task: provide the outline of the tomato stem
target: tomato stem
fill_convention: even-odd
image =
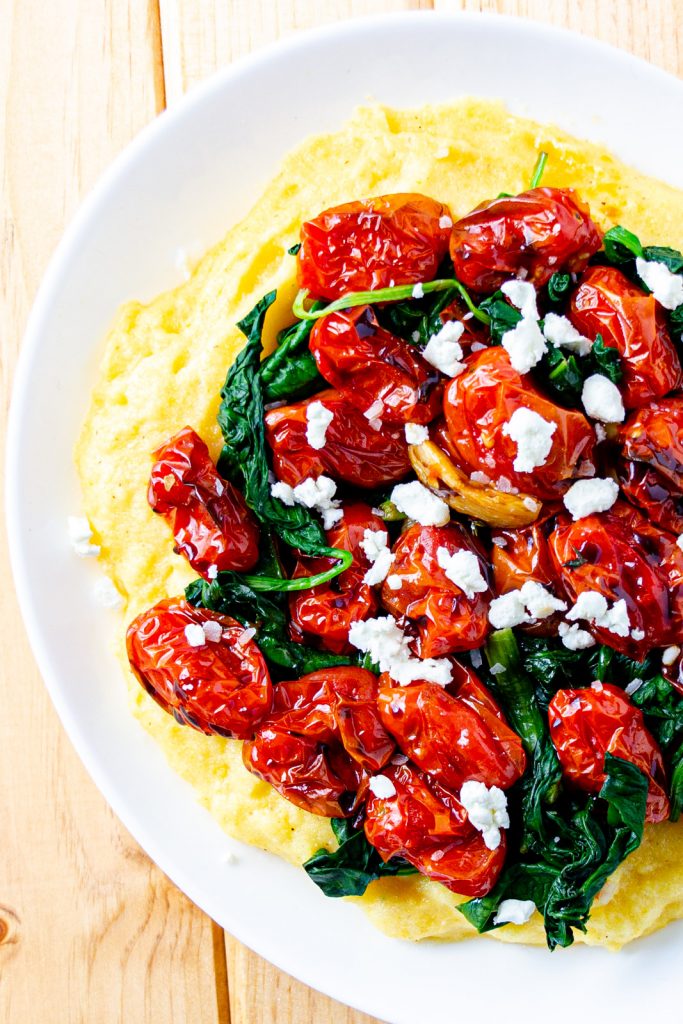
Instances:
[[[329,569],[312,576],[289,579],[285,579],[274,577],[244,575],[243,580],[253,591],[270,591],[289,592],[306,590],[330,581],[350,567],[353,562],[353,553],[341,549],[329,548],[321,551],[318,557],[332,557],[337,560],[337,564]]]
[[[548,153],[544,151],[541,151],[538,156],[531,179],[530,185],[530,189],[534,189],[539,186],[541,180],[548,160]]]
[[[338,299],[321,309],[305,309],[305,303],[310,293],[305,289],[299,291],[294,301],[292,309],[297,318],[307,320],[316,320],[336,311],[344,310],[361,305],[381,302],[398,301],[413,298],[415,285],[410,284],[362,292],[351,293]],[[490,323],[490,317],[474,303],[464,286],[456,278],[440,279],[422,283],[420,296],[434,292],[444,291],[453,288],[457,290],[468,308],[475,318],[487,325]]]

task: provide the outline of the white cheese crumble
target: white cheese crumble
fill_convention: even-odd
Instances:
[[[496,630],[537,621],[548,617],[557,611],[565,611],[566,603],[557,598],[542,585],[534,581],[527,580],[520,589],[511,591],[493,600],[489,609],[489,620]]]
[[[206,645],[206,637],[205,632],[201,624],[197,623],[191,623],[185,626],[184,631],[185,638],[191,647],[200,647]]]
[[[69,516],[67,520],[67,524],[69,539],[76,554],[80,557],[99,557],[101,550],[100,546],[92,543],[93,531],[87,518],[83,517]]]
[[[475,471],[470,474],[470,482],[477,484],[487,485],[491,483],[491,478],[485,473],[481,471]]]
[[[473,667],[476,669],[481,667],[483,663],[483,658],[480,650],[476,649],[470,650],[470,659]]]
[[[528,373],[535,366],[539,363],[546,350],[546,342],[536,320],[523,318],[510,330],[504,333],[501,340],[502,345],[508,353],[512,367],[520,374]]]
[[[412,297],[416,299],[420,299],[424,297],[424,289],[422,283],[418,283],[413,286],[412,292]]]
[[[390,499],[399,511],[423,526],[442,526],[450,521],[450,511],[448,505],[434,493],[418,481],[413,481],[408,483],[398,485],[394,487]]]
[[[543,331],[546,339],[556,347],[562,347],[575,354],[581,356],[587,355],[593,346],[591,340],[581,335],[566,317],[553,313],[549,313],[545,315]]]
[[[373,795],[380,799],[388,799],[396,796],[396,787],[391,779],[384,775],[377,775],[370,778],[368,786]]]
[[[110,577],[104,576],[97,580],[93,588],[93,596],[97,604],[105,608],[116,610],[122,608],[124,603],[124,598]]]
[[[580,629],[579,624],[570,625],[565,622],[560,622],[558,629],[558,633],[562,640],[563,645],[570,650],[576,651],[586,649],[595,645],[595,640],[589,631]]]
[[[360,546],[368,560],[372,563],[374,563],[382,551],[387,549],[388,541],[388,533],[384,530],[374,530],[365,528],[363,538],[360,542]]]
[[[683,304],[683,275],[671,271],[662,261],[648,261],[638,256],[636,260],[636,270],[638,275],[660,304],[668,310],[672,310]]]
[[[330,478],[322,475],[316,479],[309,477],[294,487],[279,481],[271,484],[271,495],[280,500],[289,507],[298,504],[318,512],[322,515],[324,528],[329,529],[343,517],[343,511],[340,507],[340,501],[333,499],[336,492],[336,483]]]
[[[516,279],[505,282],[501,286],[501,290],[505,297],[521,312],[523,319],[532,319],[537,321],[539,317],[537,306],[537,297],[535,288],[531,283]]]
[[[683,534],[682,534],[680,535],[679,535],[676,541],[676,545],[682,550],[683,550]]]
[[[546,420],[533,410],[521,407],[514,411],[508,422],[503,425],[503,434],[510,437],[517,446],[517,455],[512,466],[516,472],[531,472],[534,468],[545,465],[553,443],[552,438],[557,429],[557,424]]]
[[[495,915],[493,921],[493,925],[508,924],[523,925],[529,921],[533,915],[536,908],[533,900],[528,900],[506,899],[501,902]]]
[[[383,582],[386,578],[395,559],[395,556],[387,546],[378,553],[371,566],[364,575],[363,582],[369,586],[376,586]]]
[[[320,450],[325,446],[327,430],[335,415],[324,406],[322,402],[318,401],[314,401],[309,404],[306,409],[306,418],[307,422],[306,433],[306,438],[309,445],[315,450]]]
[[[622,423],[625,418],[625,410],[621,394],[618,387],[603,374],[593,374],[584,381],[582,392],[582,402],[587,415],[604,423]]]
[[[202,623],[202,627],[206,640],[213,643],[217,643],[221,641],[223,631],[220,622],[213,620],[208,620]]]
[[[490,666],[490,671],[491,675],[496,676],[502,674],[506,672],[505,666],[498,662],[497,662]]]
[[[452,680],[452,665],[447,658],[436,659],[432,658],[420,659],[415,657],[409,647],[409,641],[392,616],[382,616],[352,623],[348,636],[350,644],[365,653],[369,654],[372,661],[378,664],[380,672],[388,672],[392,679],[402,685],[407,685],[419,679],[445,686]]]
[[[626,695],[630,696],[634,694],[644,683],[644,679],[639,677],[635,677],[625,688]]]
[[[629,636],[630,628],[627,605],[624,599],[618,600],[610,607],[606,598],[598,592],[588,590],[579,594],[577,600],[566,616],[568,621],[586,620],[619,636],[624,637]]]
[[[429,440],[429,432],[428,427],[418,424],[407,422],[404,427],[406,441],[410,445],[419,445]]]
[[[672,645],[664,650],[662,657],[662,664],[667,667],[671,666],[677,659],[681,652],[681,648],[677,645]]]
[[[594,424],[595,435],[597,443],[603,443],[607,438],[607,433],[603,425],[599,422]]]
[[[207,578],[210,580],[216,580],[218,573],[218,569],[217,565],[213,564],[208,567],[207,572]]]
[[[403,582],[402,577],[397,574],[389,574],[386,581],[390,590],[397,591],[401,589]]]
[[[421,355],[427,362],[448,377],[457,377],[465,368],[463,361],[463,351],[459,342],[464,330],[464,325],[458,321],[446,321],[437,333],[431,336]]]
[[[619,494],[619,488],[616,482],[610,478],[593,478],[576,481],[563,496],[563,502],[575,521],[592,514],[609,510],[615,502]]]
[[[645,631],[641,629],[635,628],[631,630],[631,638],[638,642],[642,641],[645,637]]]
[[[471,780],[464,783],[460,791],[459,799],[465,810],[471,824],[482,834],[486,847],[491,850],[497,849],[501,841],[501,828],[508,828],[510,824],[505,793],[496,786],[488,787],[482,782]]]
[[[443,229],[448,229],[453,226],[453,222],[450,216],[446,215],[442,215],[439,220],[439,227]]]
[[[447,578],[459,588],[469,599],[473,599],[477,593],[483,593],[489,588],[482,573],[479,560],[473,552],[465,550],[458,550],[452,554],[445,546],[440,546],[437,550],[437,561]]]

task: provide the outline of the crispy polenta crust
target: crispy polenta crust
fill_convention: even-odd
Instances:
[[[543,185],[576,188],[602,226],[620,223],[636,232],[644,243],[683,247],[683,194],[620,163],[609,152],[549,127],[509,115],[502,104],[467,99],[448,105],[401,111],[375,106],[358,110],[341,131],[309,139],[289,155],[255,207],[198,264],[188,282],[145,305],[130,301],[119,313],[106,341],[90,408],[75,451],[86,511],[102,547],[102,562],[127,600],[120,624],[120,651],[129,683],[132,711],[164,750],[172,767],[195,787],[200,800],[231,835],[299,864],[321,846],[335,846],[328,822],[296,808],[243,768],[239,742],[205,736],[179,725],[150,700],[128,673],[123,641],[126,622],[159,599],[180,593],[194,575],[183,559],[173,554],[168,526],[151,512],[146,497],[152,450],[188,423],[206,440],[215,458],[221,446],[216,416],[219,389],[243,339],[233,325],[272,287],[279,293],[266,325],[268,342],[291,318],[295,262],[286,250],[297,240],[300,222],[335,204],[388,192],[419,191],[448,204],[456,218],[501,191],[513,193],[526,188],[539,148],[550,153]],[[643,844],[614,875],[596,901],[585,942],[616,948],[683,915],[683,823],[647,827]],[[475,933],[456,909],[457,897],[441,886],[418,876],[378,881],[358,900],[378,927],[390,935],[406,939],[461,939]],[[538,914],[527,926],[499,928],[491,937],[504,941],[543,943],[543,928]]]

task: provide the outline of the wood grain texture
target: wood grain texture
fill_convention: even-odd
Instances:
[[[220,1022],[215,986],[213,926],[146,857],[116,819],[92,783],[64,735],[31,658],[10,587],[0,588],[0,621],[2,625],[3,711],[0,722],[2,856],[0,860],[0,1020],[14,1024],[131,1024],[135,1022]],[[82,195],[125,144],[164,105],[157,9],[140,2],[51,0],[47,3],[5,0],[0,6],[0,126],[2,161],[2,222],[0,326],[3,425],[8,405],[9,383],[29,307],[48,258]],[[0,575],[7,581],[9,572],[3,527],[0,556]]]
[[[86,775],[61,730],[32,661],[13,598],[6,586],[0,593],[0,615],[4,672],[4,711],[0,724],[0,763],[4,781],[0,809],[4,845],[0,873],[0,1021],[12,1024],[119,1024],[373,1024],[370,1019],[305,988],[227,937],[167,882],[118,823]],[[28,309],[49,256],[79,200],[105,166],[149,119],[209,74],[255,48],[297,30],[350,17],[406,9],[481,10],[528,17],[578,30],[631,51],[674,73],[683,74],[683,0],[101,0],[2,0],[0,7],[0,150],[3,154],[0,271],[0,415],[4,425],[12,372]],[[0,573],[8,574],[4,530],[0,544]]]

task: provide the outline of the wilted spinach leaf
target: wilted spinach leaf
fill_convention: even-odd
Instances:
[[[569,293],[572,287],[572,279],[570,274],[557,272],[553,274],[548,282],[547,291],[548,301],[553,305],[559,305],[563,304]]]
[[[501,343],[503,335],[508,331],[513,329],[522,318],[521,312],[507,302],[501,291],[497,291],[481,302],[479,308],[490,317],[491,344],[497,345]]]
[[[298,321],[280,333],[276,350],[259,364],[264,403],[281,400],[294,401],[307,397],[314,392],[325,387],[326,383],[319,373],[313,356],[309,349],[310,334],[313,326],[313,321]],[[320,303],[314,303],[312,308],[319,308]]]
[[[331,852],[323,849],[314,854],[303,866],[310,878],[316,883],[327,897],[362,896],[370,882],[382,877],[414,874],[417,870],[401,858],[393,858],[385,863],[367,840],[362,829],[355,829],[348,818],[331,819],[331,825],[339,845],[338,849]]]

